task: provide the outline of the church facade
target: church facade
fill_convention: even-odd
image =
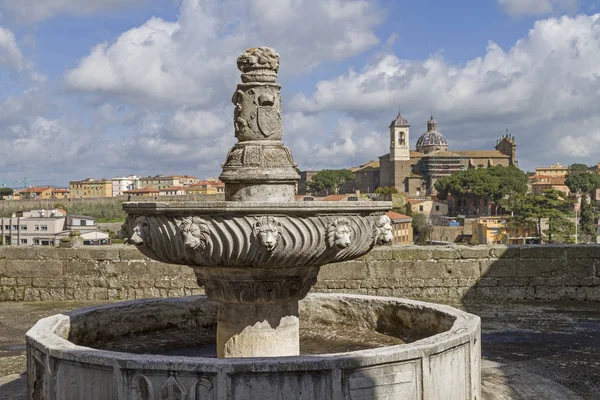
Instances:
[[[450,175],[455,172],[471,168],[489,168],[497,165],[510,166],[519,166],[516,157],[516,144],[513,136],[507,134],[497,141],[494,150],[449,150],[447,140],[437,129],[436,121],[431,117],[427,124],[427,131],[422,134],[417,141],[415,150],[410,149],[410,123],[398,113],[397,117],[391,123],[389,127],[390,145],[390,153],[379,157],[379,186],[395,186],[399,193],[404,193],[408,196],[422,196],[435,194],[434,183],[440,178]]]

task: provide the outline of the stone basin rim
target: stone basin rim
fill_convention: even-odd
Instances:
[[[124,363],[130,368],[144,368],[153,369],[153,365],[159,366],[164,363],[177,364],[183,370],[193,370],[199,367],[206,371],[227,367],[231,368],[236,367],[268,371],[274,366],[285,365],[287,370],[299,370],[307,368],[306,362],[317,363],[322,367],[323,365],[364,364],[395,362],[401,359],[419,358],[421,353],[435,353],[462,345],[470,341],[479,339],[480,318],[476,316],[456,309],[450,306],[401,298],[361,295],[335,294],[309,294],[304,301],[335,299],[342,301],[358,300],[394,303],[400,306],[409,306],[445,313],[455,319],[450,329],[407,344],[389,346],[339,353],[277,357],[235,358],[224,359],[204,357],[176,356],[139,354],[96,349],[91,347],[77,345],[60,336],[59,332],[69,331],[70,318],[100,310],[156,303],[191,303],[199,301],[211,301],[203,295],[180,298],[133,300],[79,309],[63,314],[58,314],[39,320],[26,334],[26,344],[52,356],[67,360],[85,362],[93,359],[95,364],[109,366]]]
[[[129,214],[142,213],[152,214],[157,213],[166,214],[182,213],[204,213],[208,214],[233,213],[256,214],[316,214],[320,213],[327,214],[349,214],[382,213],[389,211],[392,207],[392,202],[384,201],[370,201],[326,202],[322,201],[310,202],[301,201],[293,202],[239,201],[233,201],[195,202],[123,202],[123,209]]]

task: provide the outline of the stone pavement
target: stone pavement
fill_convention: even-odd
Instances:
[[[482,396],[484,400],[576,400],[600,400],[600,303],[564,303],[532,303],[474,304],[457,306],[482,317],[482,352],[485,360],[482,365]],[[25,369],[24,334],[37,319],[75,308],[98,304],[98,302],[26,303],[9,303],[0,303],[0,400],[23,400],[26,395],[26,383],[24,375],[18,375]]]

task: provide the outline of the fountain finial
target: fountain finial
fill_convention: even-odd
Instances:
[[[256,82],[275,82],[277,77],[277,73],[279,69],[280,61],[279,55],[271,47],[259,47],[257,48],[251,48],[247,50],[238,57],[237,62],[238,69],[243,73],[241,77],[243,83]]]
[[[272,48],[266,47],[249,48],[237,58],[237,66],[242,73],[241,80],[233,96],[235,136],[239,141],[229,152],[220,178],[225,184],[225,192],[226,200],[241,201],[294,201],[295,189],[299,176],[295,169],[296,165],[292,157],[291,150],[281,142],[283,134],[280,87],[276,81],[280,63],[279,55]]]

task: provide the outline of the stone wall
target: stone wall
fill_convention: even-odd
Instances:
[[[489,246],[480,246],[420,247],[416,246],[398,247],[382,247],[370,253],[361,260],[323,266],[315,290],[322,292],[342,292],[401,297],[447,302],[469,300],[581,300],[600,301],[600,245]]]
[[[197,285],[195,277],[191,269],[187,267],[160,263],[147,259],[134,246],[116,246],[86,247],[71,249],[31,247],[0,247],[0,301],[41,301],[78,300],[117,300],[153,297],[176,297],[204,293]]]
[[[388,246],[380,247],[361,259],[322,267],[318,283],[312,291],[350,293],[404,297],[434,301],[487,300],[581,300],[600,301],[600,245],[563,246],[546,245],[542,246],[458,246],[448,247]],[[18,247],[0,247],[0,301],[111,300],[153,297],[175,297],[202,293],[190,268],[156,262],[148,259],[131,246],[104,246],[73,249]]]

